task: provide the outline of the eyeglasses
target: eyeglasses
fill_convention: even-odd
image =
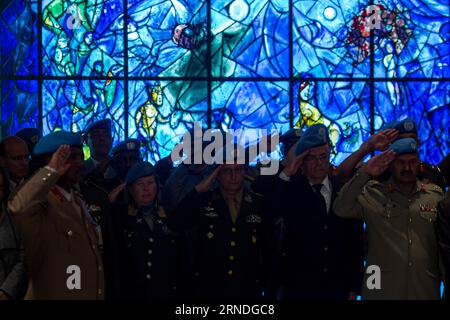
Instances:
[[[305,161],[312,162],[312,161],[317,162],[321,161],[321,162],[329,159],[330,153],[326,153],[316,156],[312,155],[308,155],[305,157]]]
[[[8,158],[14,161],[21,161],[26,160],[24,161],[29,161],[31,160],[31,156],[29,155],[19,155],[17,156],[8,156]]]

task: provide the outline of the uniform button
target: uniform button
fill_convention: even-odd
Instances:
[[[101,273],[102,270],[102,267],[100,265],[98,269]]]
[[[178,288],[175,286],[173,286],[172,289],[175,290]]]
[[[147,279],[151,279],[151,275],[149,274],[147,274],[146,277]]]
[[[412,223],[412,218],[411,219],[410,217],[409,222]]]
[[[150,262],[147,262],[147,266],[150,267],[152,266],[152,262],[148,261]]]
[[[98,289],[98,294],[101,295],[102,293],[102,289]]]
[[[50,177],[51,177],[51,173],[47,173],[47,176]]]
[[[236,232],[236,228],[234,227],[232,227],[232,232]]]
[[[228,272],[228,276],[229,274],[231,276],[233,273],[232,269],[231,271],[230,269]]]
[[[150,250],[152,249],[148,250],[148,254],[151,255],[152,254],[152,250]]]
[[[154,241],[154,239],[150,237],[149,240],[150,243],[153,243]]]
[[[96,246],[94,245],[91,246],[93,247],[91,248],[96,249]]]
[[[323,272],[327,273],[326,272],[328,271],[327,268],[323,268]]]
[[[73,231],[71,230],[70,229],[67,233],[68,236],[71,237],[73,236]]]
[[[229,256],[229,260],[232,261],[235,259],[234,256]]]
[[[210,228],[213,228],[213,225],[209,225]]]
[[[231,241],[230,244],[230,245],[234,247],[236,245],[235,241]]]
[[[42,182],[46,182],[47,180],[47,178],[45,177],[41,179],[44,181]]]
[[[413,263],[410,261],[408,264],[409,267],[412,267]]]
[[[409,240],[409,245],[412,245],[412,240]]]
[[[283,251],[282,256],[285,257],[286,255],[285,251],[284,253]]]
[[[325,252],[328,251],[328,247],[325,246],[324,249]]]
[[[324,230],[327,230],[328,228],[326,224],[324,227]]]

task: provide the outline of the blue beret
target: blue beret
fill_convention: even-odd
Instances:
[[[395,126],[397,126],[399,122],[395,120],[392,121],[386,124],[383,128],[384,129],[393,129],[397,127]]]
[[[36,144],[42,136],[42,131],[38,128],[23,128],[16,132],[15,136],[16,136],[27,142],[29,142],[33,144]]]
[[[96,121],[90,124],[85,128],[84,133],[88,133],[93,130],[96,129],[105,129],[110,131],[111,129],[111,120],[109,119],[101,119],[103,120]]]
[[[301,137],[302,133],[301,129],[297,128],[294,128],[289,130],[280,136],[280,142],[284,142],[282,143],[288,142],[294,140],[296,141]]]
[[[327,127],[322,124],[314,124],[307,129],[302,135],[297,146],[296,151],[296,155],[299,155],[308,149],[324,145],[330,143],[330,140]]]
[[[140,140],[136,139],[127,139],[121,142],[120,142],[112,149],[111,154],[114,156],[122,152],[129,151],[139,151],[141,147],[141,143]]]
[[[77,133],[70,132],[64,131],[56,131],[45,136],[38,141],[34,148],[34,154],[39,155],[53,153],[62,145],[66,144],[72,146],[82,146],[83,143],[81,134]]]
[[[408,117],[400,121],[395,125],[395,129],[397,129],[398,130],[400,134],[408,133],[412,133],[417,134],[417,126],[414,120]]]
[[[126,184],[129,185],[135,182],[137,179],[148,176],[151,176],[155,174],[154,166],[151,163],[147,162],[138,162],[131,167],[128,172],[125,179]]]
[[[412,153],[417,153],[418,147],[416,140],[412,138],[402,138],[404,139],[399,139],[395,141],[391,144],[389,148],[394,151],[397,155]]]

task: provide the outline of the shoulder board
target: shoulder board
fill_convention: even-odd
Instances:
[[[440,187],[436,185],[431,183],[426,183],[428,184],[423,184],[423,187],[426,191],[433,192],[440,194],[440,195],[444,195],[444,193],[443,191]]]

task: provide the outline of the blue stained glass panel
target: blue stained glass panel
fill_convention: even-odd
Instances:
[[[43,133],[47,134],[56,130],[62,130],[78,132],[83,131],[87,125],[94,121],[105,118],[112,118],[113,126],[113,139],[115,143],[125,138],[124,125],[123,81],[113,80],[94,80],[48,80],[43,82]]]
[[[16,80],[5,80],[0,81],[1,89],[1,132],[2,136],[13,135],[20,129],[26,127],[38,127],[39,112],[38,103],[38,82],[36,81]]]
[[[156,76],[167,77],[186,77],[207,76],[206,55],[207,42],[206,19],[206,1],[168,1],[155,0],[151,1],[128,1],[128,66],[130,76],[152,77]]]
[[[123,76],[124,55],[123,50],[123,0],[103,0],[99,1],[87,0],[70,1],[66,0],[44,0],[43,5],[43,25],[42,30],[43,62],[43,74],[54,76],[73,76],[78,75],[94,77],[103,76]]]
[[[38,15],[37,10],[37,0],[27,0],[23,1],[17,0],[2,0],[1,6],[0,23],[0,44],[1,49],[0,56],[0,74],[6,76],[10,76],[19,75],[21,76],[38,75],[38,43],[37,20]]]
[[[203,81],[130,81],[129,86],[129,112],[128,116],[129,136],[143,141],[145,146],[145,159],[153,163],[164,157],[168,156],[176,144],[180,142],[182,136],[188,129],[192,128],[195,122],[201,122],[203,127],[207,127],[207,84]]]
[[[289,8],[288,1],[271,1],[263,0],[259,1],[237,0],[235,1],[212,1],[211,22],[211,30],[213,38],[211,46],[212,62],[212,75],[219,77],[289,77]]]

